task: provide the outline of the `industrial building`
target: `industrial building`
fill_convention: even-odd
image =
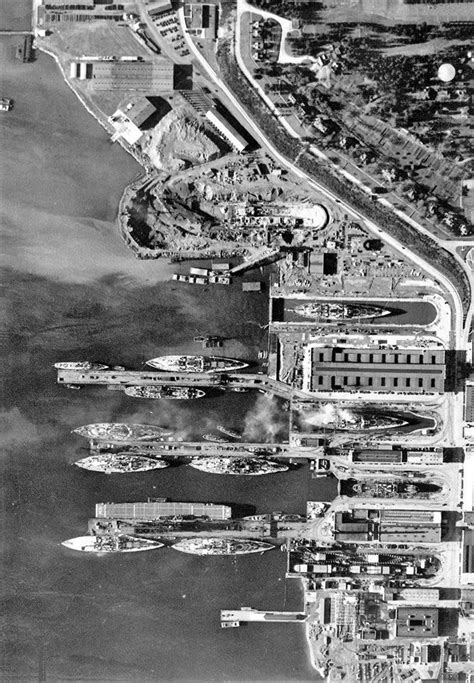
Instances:
[[[212,108],[206,112],[206,117],[217,130],[237,152],[241,152],[248,146],[248,142],[238,132],[232,125],[228,123],[223,115],[214,108]]]
[[[200,503],[167,502],[163,500],[157,501],[127,503],[97,503],[95,509],[95,514],[96,518],[104,518],[124,520],[153,520],[170,517],[193,517],[206,518],[221,521],[226,520],[231,518],[231,506]]]
[[[434,638],[438,636],[438,609],[434,608],[418,607],[405,607],[397,609],[396,628],[396,636],[415,639],[422,638]]]
[[[66,0],[44,0],[43,4],[39,5],[37,13],[39,27],[45,24],[54,24],[66,22],[87,22],[100,20],[113,21],[119,21],[123,20],[124,12],[124,4],[110,3],[106,6],[96,0]]]
[[[174,64],[164,59],[151,62],[144,61],[137,58],[125,59],[120,60],[102,60],[90,62],[81,61],[72,63],[70,72],[71,78],[78,78],[89,81],[93,90],[120,90],[143,91],[152,94],[174,91]]]
[[[443,393],[446,374],[444,349],[404,349],[332,347],[312,347],[309,351],[311,355],[310,364],[310,376],[306,379],[309,391],[367,391],[415,393]]]
[[[392,509],[382,510],[354,509],[349,512],[336,512],[335,517],[335,539],[339,542],[354,543],[378,540],[382,543],[439,543],[441,539],[441,515],[440,511]]]
[[[146,97],[140,97],[128,103],[123,109],[130,121],[139,128],[145,128],[150,119],[156,114],[156,106]]]
[[[219,11],[218,4],[214,3],[198,2],[184,4],[184,16],[188,33],[198,38],[215,40],[217,37],[217,32],[219,20]]]
[[[465,420],[467,423],[474,424],[474,384],[468,383],[465,389]]]

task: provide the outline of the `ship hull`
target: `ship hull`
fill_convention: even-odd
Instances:
[[[387,316],[397,312],[397,311],[380,307],[361,304],[321,303],[319,304],[304,304],[296,307],[294,312],[303,317],[330,322],[336,320],[374,319]]]
[[[166,430],[158,426],[152,425],[129,424],[117,423],[98,423],[81,426],[72,432],[89,439],[120,441],[135,440],[151,440],[159,438],[164,435],[171,434],[171,430]]]
[[[206,538],[195,538],[182,540],[171,547],[181,552],[203,556],[208,556],[212,555],[219,556],[225,556],[261,553],[273,549],[274,546],[260,541],[208,537]]]
[[[205,396],[205,391],[199,389],[184,387],[179,387],[163,386],[159,387],[151,386],[135,386],[131,387],[126,387],[124,393],[130,397],[148,399],[182,400],[185,400],[201,398]]]
[[[105,555],[105,554],[124,553],[139,552],[157,549],[163,547],[164,544],[156,542],[124,535],[104,536],[95,536],[89,535],[66,540],[60,544],[69,549],[77,551]]]
[[[117,474],[136,473],[159,469],[163,469],[169,466],[168,462],[161,460],[157,460],[134,454],[119,453],[117,454],[103,454],[93,455],[78,461],[75,464],[77,467],[91,471],[107,474]]]
[[[147,365],[163,371],[169,371],[189,373],[207,373],[236,371],[248,367],[247,363],[234,359],[222,357],[210,356],[171,355],[158,357],[147,361]]]
[[[242,435],[239,433],[233,430],[221,425],[217,425],[217,430],[228,436],[235,439],[241,439]]]
[[[289,466],[267,460],[263,461],[259,459],[215,458],[196,458],[188,464],[194,468],[209,474],[217,474],[241,476],[259,476],[287,471]]]
[[[82,370],[86,371],[97,370],[103,370],[108,369],[108,366],[104,364],[93,363],[86,361],[82,362],[59,362],[54,364],[55,369],[70,370]]]

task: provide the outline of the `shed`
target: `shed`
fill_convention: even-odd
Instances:
[[[247,292],[258,292],[262,291],[262,282],[258,281],[253,281],[251,282],[243,282],[242,285],[242,291]]]

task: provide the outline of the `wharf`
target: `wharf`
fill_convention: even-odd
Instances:
[[[221,627],[238,626],[242,623],[251,622],[277,622],[300,623],[306,621],[307,617],[306,613],[298,612],[268,611],[262,611],[247,607],[243,607],[239,610],[221,610]]]
[[[311,524],[305,521],[295,521],[284,519],[241,519],[213,520],[200,518],[190,519],[169,518],[144,520],[114,517],[90,518],[88,524],[89,532],[95,535],[124,534],[159,540],[170,540],[186,538],[197,538],[207,536],[223,538],[234,538],[251,539],[269,542],[277,545],[281,545],[291,540],[301,541],[310,530]]]
[[[101,370],[70,370],[58,369],[57,374],[57,384],[77,386],[86,385],[105,385],[109,387],[148,386],[161,385],[221,388],[222,389],[260,389],[287,399],[297,398],[310,400],[312,396],[308,393],[262,374],[228,373],[182,373],[151,371]]]
[[[174,441],[146,441],[137,440],[120,441],[108,440],[104,441],[94,440],[90,441],[91,452],[139,452],[148,456],[165,457],[194,457],[198,456],[247,458],[294,459],[312,459],[322,454],[322,450],[311,446],[296,446],[288,444],[263,443],[219,442],[198,441],[194,442]]]

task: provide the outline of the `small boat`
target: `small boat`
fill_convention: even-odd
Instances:
[[[226,427],[222,425],[217,425],[217,430],[235,439],[241,439],[243,435],[236,431]]]
[[[126,535],[116,534],[110,534],[108,535],[91,535],[73,538],[62,542],[62,545],[69,549],[85,552],[100,554],[135,552],[157,549],[163,547],[164,544],[149,540]]]
[[[191,387],[177,387],[166,385],[160,386],[132,386],[124,388],[124,393],[129,396],[137,398],[154,399],[176,399],[181,400],[202,398],[205,394],[205,391]]]
[[[12,110],[13,108],[13,100],[9,98],[4,97],[0,97],[0,111],[7,112]]]
[[[170,464],[165,460],[152,458],[136,453],[100,453],[85,458],[74,463],[78,467],[92,471],[108,474],[136,473],[165,468]]]
[[[192,459],[189,465],[194,468],[207,473],[216,474],[239,475],[256,476],[270,474],[287,471],[289,469],[287,465],[264,459],[256,458],[216,457],[218,458],[204,457],[197,457]]]
[[[73,430],[74,433],[89,439],[117,441],[142,440],[155,440],[159,439],[164,435],[171,435],[172,431],[153,425],[114,423],[96,423],[82,426]]]
[[[202,438],[208,441],[218,443],[229,443],[229,440],[221,437],[217,435],[212,434],[208,433],[210,434],[204,434]]]
[[[248,364],[238,360],[229,358],[212,356],[176,355],[170,355],[154,358],[146,362],[148,365],[162,371],[168,371],[190,373],[206,373],[236,371],[248,367]]]
[[[77,362],[59,362],[54,364],[55,369],[66,370],[89,371],[104,370],[110,367],[104,364],[94,363],[87,361],[81,361]]]
[[[273,545],[259,541],[246,539],[211,537],[193,538],[185,539],[171,546],[176,550],[182,552],[199,555],[220,555],[220,556],[256,553],[261,553],[273,549]]]

